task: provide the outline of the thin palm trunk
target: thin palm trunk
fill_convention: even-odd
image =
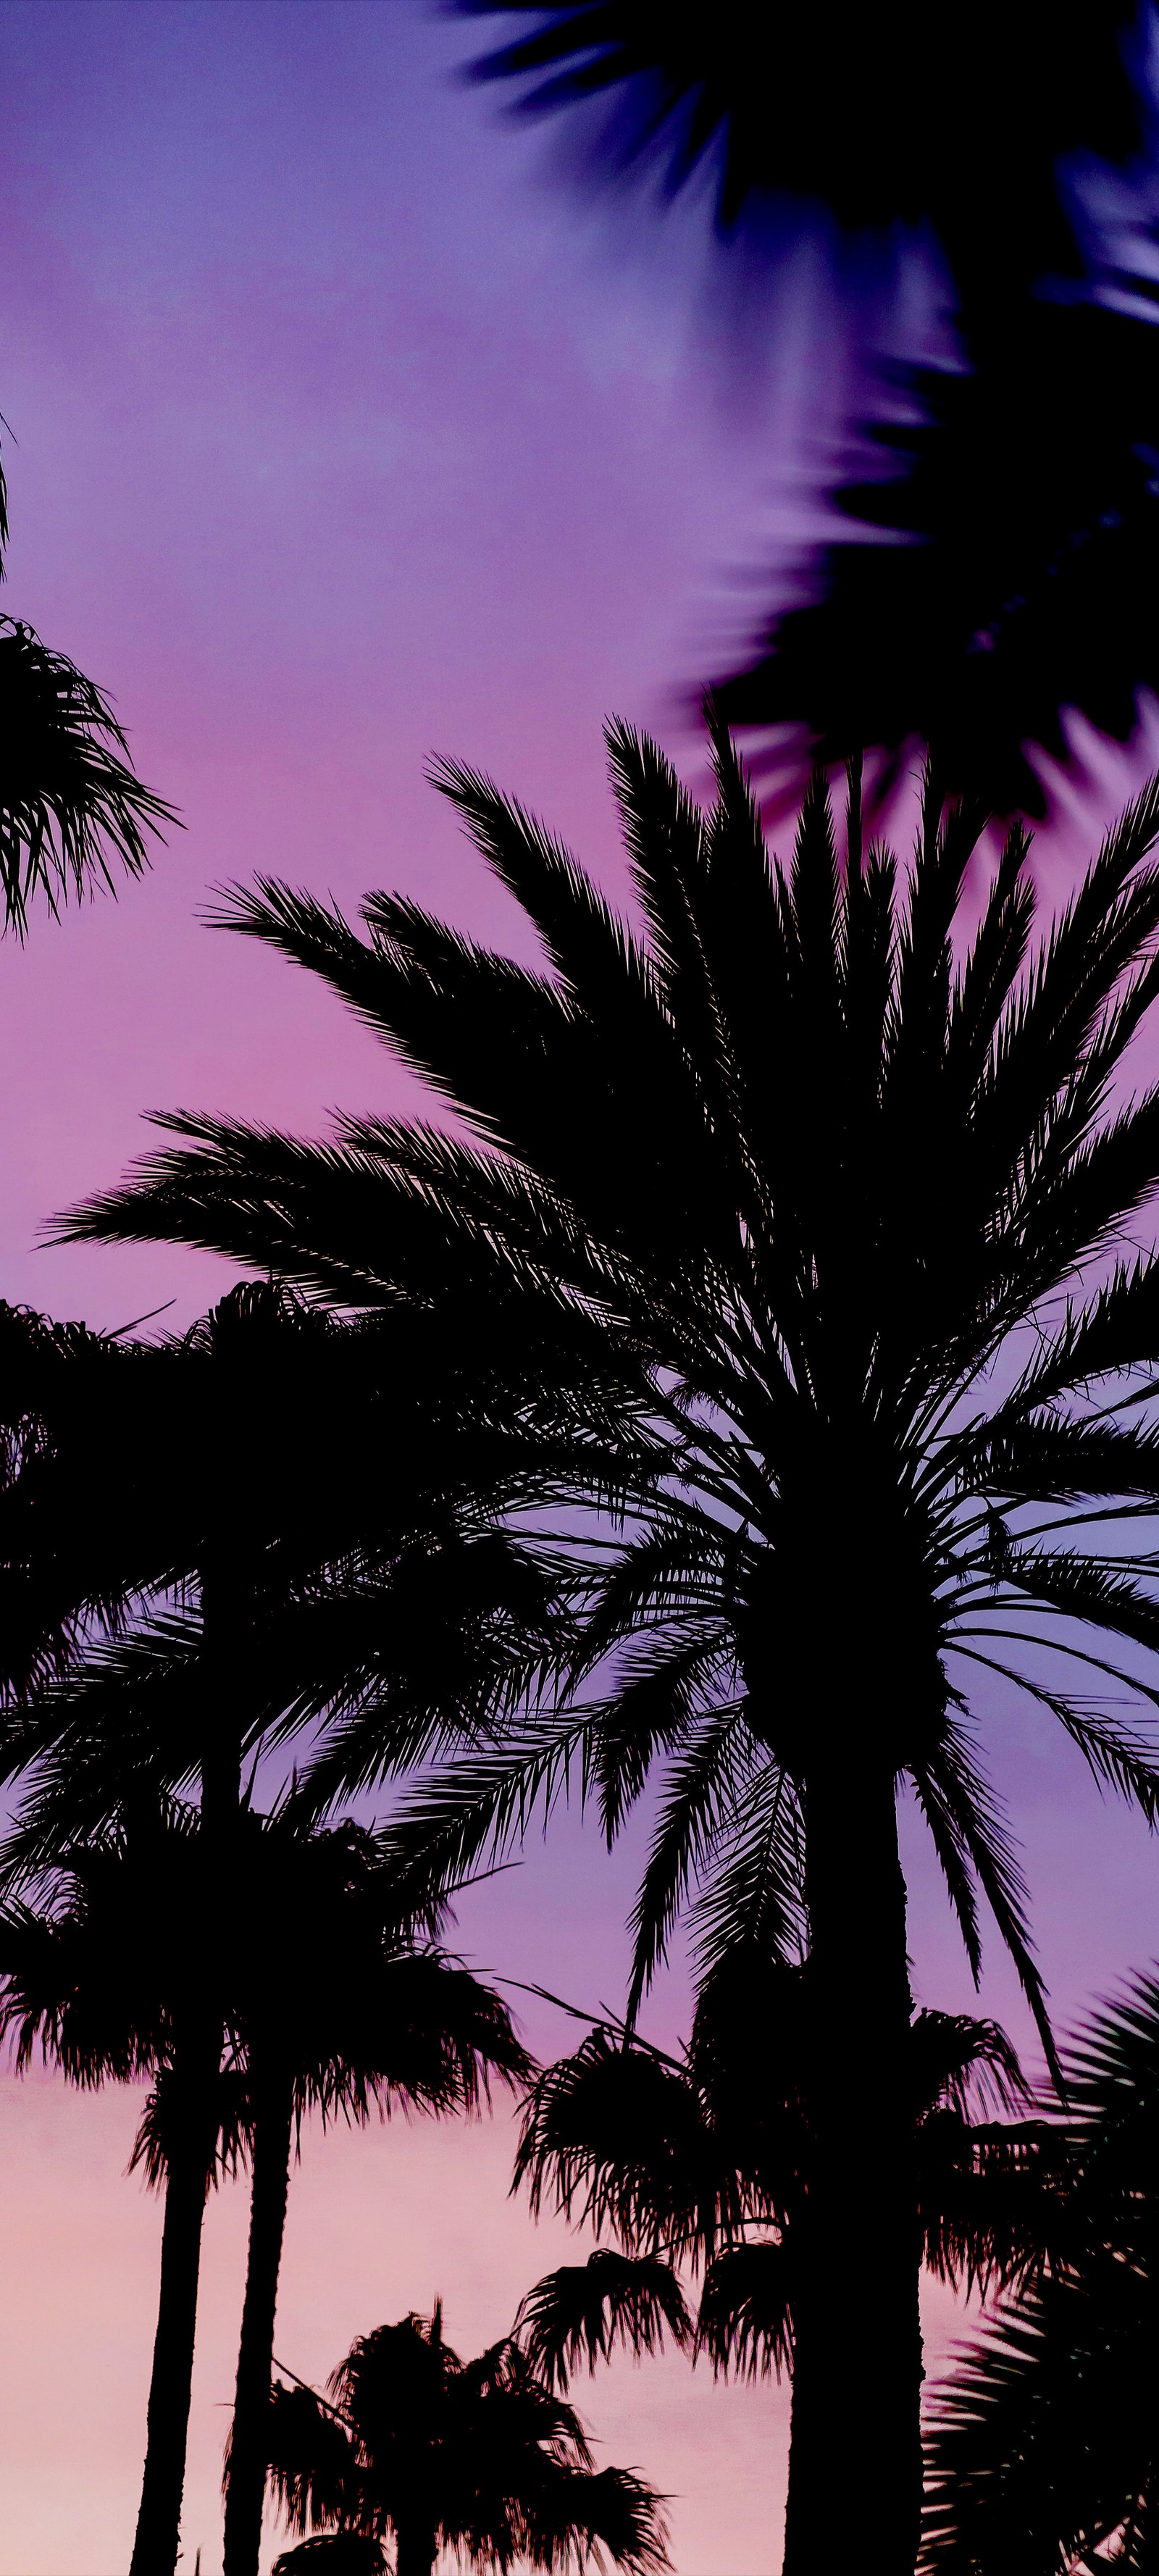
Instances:
[[[202,1757],[201,1830],[204,1876],[201,1924],[189,1927],[195,1944],[193,2025],[177,2070],[181,2088],[167,2148],[167,2181],[161,2288],[148,2413],[146,2456],[130,2576],[174,2576],[178,2557],[195,2345],[202,2227],[218,2139],[218,2091],[225,2017],[214,1996],[224,1992],[217,1969],[223,1933],[222,1894],[229,1886],[241,1792],[241,1742],[236,1720],[238,1664],[244,1633],[224,1586],[203,1574],[201,1588],[210,1711]]]
[[[436,2533],[427,2526],[407,2523],[396,2530],[395,2576],[431,2576],[438,2555]]]
[[[182,2053],[169,2140],[158,2311],[148,2406],[146,2458],[129,2576],[172,2576],[178,2556],[193,2364],[203,2218],[217,2129],[216,2085],[220,2060],[220,2035],[212,2023],[191,2035]]]
[[[922,2376],[914,2130],[908,2056],[911,2005],[906,1950],[906,1902],[897,1844],[894,1779],[879,1759],[875,1771],[853,1748],[810,1788],[804,1801],[815,2049],[810,2066],[812,2165],[798,2243],[791,2451],[784,2576],[844,2576],[872,2508],[875,2562],[886,2576],[914,2576],[921,2508],[920,2400]],[[873,2276],[872,2350],[861,2349],[858,2301],[867,2273]]]
[[[226,2485],[223,2576],[257,2576],[268,2451],[268,2421],[278,2282],[284,2234],[292,2140],[293,2092],[292,2077],[281,2069],[254,2077],[251,2206],[247,2274]]]

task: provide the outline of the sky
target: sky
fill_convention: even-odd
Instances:
[[[394,885],[501,945],[520,931],[422,777],[433,751],[475,762],[548,816],[614,895],[623,892],[599,737],[610,711],[656,729],[694,784],[702,761],[686,694],[745,624],[744,567],[779,546],[786,580],[811,525],[842,372],[832,288],[806,249],[755,309],[705,248],[696,205],[668,221],[583,210],[547,167],[546,147],[454,79],[464,33],[403,0],[0,0],[0,398],[13,530],[4,603],[113,692],[141,771],[183,817],[145,881],[0,949],[0,1295],[112,1327],[154,1309],[183,1325],[229,1283],[221,1264],[164,1250],[45,1249],[51,1214],[114,1178],[148,1142],[143,1112],[176,1105],[247,1114],[319,1133],[331,1108],[406,1109],[417,1089],[337,1006],[282,963],[199,922],[214,885],[270,870],[354,906],[369,886]],[[126,2165],[139,2099],[77,2096],[37,2073],[0,2079],[0,2576],[111,2576],[125,2564],[136,2509],[161,2213]],[[324,2376],[356,2333],[443,2294],[449,2338],[466,2354],[505,2330],[526,2287],[567,2252],[567,2232],[509,2201],[510,2114],[484,2125],[307,2135],[291,2201],[277,2352],[301,2376]],[[605,2373],[580,2395],[605,2459],[636,2465],[668,2494],[678,2576],[759,2576],[777,2563],[788,2400],[774,2388],[715,2388],[673,2358]],[[1060,2020],[1156,1949],[1155,1853],[1142,1826],[1099,1798],[1042,1725],[992,1709],[992,1758],[1023,1835],[1043,1964]],[[473,1964],[593,2007],[620,1999],[636,1841],[609,1858],[572,1813],[511,1874],[463,1905],[459,1939]],[[186,2563],[220,2564],[219,2476],[241,2300],[246,2198],[235,2186],[209,2209],[185,2530]],[[971,1991],[926,1850],[905,1814],[915,1978],[922,2001],[967,2008]],[[1062,796],[1039,862],[1049,893],[1065,892],[1080,844],[1141,771],[1146,743]],[[872,2315],[869,2227],[841,2322],[856,2366]],[[678,1967],[651,2005],[655,2035],[678,2039],[687,1991]],[[522,1997],[531,2044],[557,2054],[575,2026]],[[1012,1980],[995,1958],[982,1999],[1026,2039]],[[928,2303],[933,2365],[959,2323],[943,2296]]]

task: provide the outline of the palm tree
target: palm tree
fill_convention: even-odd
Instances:
[[[1138,686],[1159,676],[1152,602],[1159,555],[1154,284],[1148,273],[1150,210],[1138,173],[1150,161],[1148,85],[1133,0],[1084,7],[1068,61],[1040,0],[979,0],[965,48],[952,15],[909,5],[784,10],[752,0],[661,7],[623,0],[457,0],[467,18],[503,15],[503,41],[474,66],[475,77],[504,87],[521,115],[567,117],[573,148],[604,192],[636,174],[670,197],[695,182],[724,239],[747,238],[746,289],[809,228],[840,283],[836,323],[855,344],[858,413],[832,451],[862,450],[864,470],[830,492],[848,531],[812,547],[808,602],[786,608],[784,590],[719,693],[729,722],[763,729],[762,758],[782,781],[799,775],[803,728],[826,763],[869,741],[887,748],[893,773],[914,733],[934,744],[944,780],[982,792],[999,810],[1043,813],[1047,797],[1027,740],[1061,760],[1068,748],[1062,710],[1079,705],[1093,724],[1124,740],[1134,728]],[[1018,149],[978,157],[997,109]],[[931,296],[930,228],[944,264]],[[948,324],[957,328],[955,360],[937,349]],[[862,535],[866,520],[893,533],[891,546]],[[901,273],[909,296],[882,295]]]
[[[293,2142],[308,2112],[365,2122],[375,2102],[385,2116],[393,2105],[437,2115],[475,2109],[493,2072],[510,2084],[527,2076],[530,2067],[499,1996],[414,1935],[395,1875],[382,1866],[372,1835],[350,1823],[327,1832],[305,1825],[290,1805],[246,1833],[244,1878],[231,1913],[232,2029],[246,2061],[246,2128],[253,2162],[248,2264],[226,2482],[224,2576],[257,2576],[266,2470],[266,2436],[278,2285]]]
[[[78,900],[101,884],[115,892],[114,862],[135,878],[148,864],[148,837],[178,820],[173,810],[138,780],[129,761],[126,738],[104,693],[65,657],[47,648],[28,624],[0,616],[0,892],[5,928],[25,936],[30,901],[41,895],[53,917],[70,896]],[[7,493],[0,468],[0,579],[8,536]]]
[[[158,1812],[141,1799],[131,1819],[61,1853],[38,1910],[11,1896],[0,1914],[0,2034],[15,2033],[20,2072],[36,2046],[80,2086],[150,2075],[154,2082],[131,2159],[166,2196],[147,2459],[135,2551],[144,2560],[154,2546],[158,2501],[183,2480],[204,2203],[221,2170],[249,2158],[253,2175],[250,2241],[226,2501],[225,2564],[230,2576],[256,2571],[266,2466],[264,2448],[278,2279],[294,2133],[310,2110],[365,2121],[374,2101],[440,2114],[474,2107],[494,2070],[507,2082],[526,2078],[530,2068],[499,1997],[414,1935],[395,1874],[383,1867],[372,1835],[354,1826],[319,1832],[286,1807],[268,1818],[246,1809],[239,1825],[236,1881],[221,1911],[227,1936],[219,1953],[190,1938],[204,1899],[197,1810],[170,1803]],[[217,2033],[218,2073],[202,2082],[202,2029]]]
[[[961,49],[944,23],[894,0],[871,17],[846,0],[820,17],[743,0],[715,8],[690,0],[672,9],[629,0],[452,0],[457,14],[470,19],[502,16],[506,41],[471,66],[477,82],[513,84],[518,114],[537,118],[568,113],[594,183],[613,189],[636,167],[668,197],[708,175],[714,223],[727,239],[748,221],[766,251],[785,197],[829,209],[843,227],[863,231],[932,220],[959,274],[985,258],[1020,277],[1074,264],[1060,198],[1058,163],[1080,148],[1121,163],[1141,147],[1140,113],[1124,48],[1135,14],[1129,0],[1082,11],[1082,40],[1069,61],[1045,41],[1045,16],[1035,0],[1016,0],[1003,12],[989,0],[978,11],[975,47]],[[976,140],[993,116],[996,90],[1021,147],[1014,168],[980,171]]]
[[[5,1855],[9,1877],[52,1867],[64,1848],[100,1835],[141,1804],[198,1783],[196,1889],[197,1997],[184,2022],[180,2079],[190,2106],[210,2101],[220,2076],[230,1987],[229,1924],[216,1892],[236,1881],[245,1818],[242,1761],[280,1733],[341,1708],[350,1767],[371,1710],[391,1705],[399,1722],[426,1727],[448,1696],[458,1718],[483,1707],[543,1653],[554,1613],[541,1577],[496,1525],[496,1494],[510,1494],[519,1414],[509,1377],[500,1397],[470,1365],[468,1343],[447,1354],[443,1331],[376,1330],[369,1340],[271,1288],[236,1290],[181,1341],[125,1342],[0,1314],[6,1432],[0,1512],[0,1600],[10,1694],[2,1768],[32,1781]],[[147,2453],[132,2576],[171,2576],[178,2550],[202,2217],[213,2143],[208,2126],[191,2112],[187,2150],[170,2165],[173,2247],[154,2356]]]
[[[812,2156],[809,2106],[817,2051],[841,2050],[844,2033],[819,2030],[811,2009],[810,1968],[767,1959],[747,1945],[720,1965],[701,1991],[688,2050],[675,2061],[628,2033],[597,2024],[577,2052],[542,2072],[529,2092],[516,2167],[537,2215],[549,2196],[568,2218],[613,2234],[620,2250],[597,2249],[587,2262],[550,2273],[525,2300],[515,2330],[534,2366],[562,2388],[583,2358],[591,2369],[620,2342],[637,2353],[662,2348],[665,2332],[720,2371],[754,2375],[793,2369],[796,2248],[807,2205]],[[956,2287],[987,2289],[1035,2279],[1058,2244],[1065,2221],[1060,2133],[1046,2121],[985,2116],[1028,2109],[1030,2099],[1011,2045],[997,2024],[924,2010],[911,2023],[910,2091],[919,2184],[913,2260]],[[862,2138],[878,2107],[873,2100],[848,2106],[847,2242],[857,2232]],[[704,2273],[698,2316],[688,2314],[675,2266]]]
[[[983,2576],[1034,2576],[1072,2565],[1142,2568],[1151,2562],[1159,2497],[1159,2463],[1154,2416],[1157,2146],[1159,2142],[1159,1981],[1152,1971],[1096,2015],[1065,2054],[1074,2176],[1064,2257],[1041,2279],[1002,2307],[983,2337],[961,2355],[955,2375],[938,2391],[929,2435],[923,2569]]]
[[[621,1515],[596,1530],[576,1519],[583,1460],[543,1445],[540,1526],[571,1559],[586,1613],[559,1705],[462,1738],[469,1758],[409,1803],[405,1845],[438,1875],[517,1835],[534,1803],[580,1778],[613,1838],[650,1777],[660,1774],[658,1822],[637,1905],[633,2010],[686,1899],[705,1964],[772,1906],[786,1957],[807,1946],[818,2028],[845,2036],[813,2069],[811,2193],[795,2271],[794,2465],[786,2564],[832,2563],[830,2424],[841,2407],[850,2492],[875,2495],[883,2568],[911,2571],[917,2543],[920,2375],[906,1902],[895,1813],[905,1783],[925,1818],[974,1969],[985,1897],[1053,2055],[1017,1859],[977,1752],[975,1684],[995,1680],[1061,1727],[1097,1777],[1156,1815],[1159,1780],[1149,1731],[1087,1687],[1154,1706],[1159,1608],[1132,1526],[1155,1511],[1159,1449],[1142,1410],[1159,1344],[1159,1262],[1121,1248],[1159,1179],[1159,1092],[1115,1103],[1122,1063],[1159,984],[1159,788],[1134,802],[1045,936],[1020,828],[988,864],[981,807],[946,803],[927,773],[912,869],[861,840],[858,772],[852,772],[843,863],[823,781],[807,797],[790,867],[770,861],[742,771],[717,729],[715,806],[697,810],[654,745],[613,727],[609,743],[643,932],[616,918],[571,857],[479,776],[447,767],[438,780],[543,942],[541,972],[489,955],[389,893],[368,899],[362,936],[325,905],[272,883],[233,897],[222,918],[316,971],[430,1081],[463,1128],[351,1119],[316,1147],[226,1121],[174,1119],[178,1138],[129,1183],[64,1222],[67,1238],[209,1244],[363,1313],[405,1302],[448,1318],[481,1311],[497,1345],[558,1337],[559,1377],[597,1341],[610,1408],[618,1385],[624,1426],[612,1469],[604,1440],[586,1495]],[[849,2099],[878,2102],[861,2180],[876,2217],[875,2364],[851,2413],[829,2322],[844,2300]],[[381,1724],[378,1772],[446,1750],[450,1730]],[[985,871],[977,929],[965,894],[970,867]]]
[[[394,2533],[396,2576],[430,2576],[441,2550],[453,2550],[475,2570],[506,2570],[519,2560],[546,2571],[606,2555],[632,2576],[668,2566],[659,2498],[632,2472],[611,2467],[596,2473],[580,2419],[533,2372],[515,2343],[502,2341],[465,2366],[443,2339],[441,2303],[429,2319],[414,2314],[356,2341],[329,2383],[332,2406],[302,2384],[275,2386],[269,2420],[270,2481],[292,2530],[320,2534],[276,2560],[277,2576],[318,2560],[380,2576],[388,2564],[384,2543]]]
[[[238,2086],[222,2062],[220,2017],[202,1946],[190,1934],[204,1908],[203,1847],[194,1811],[172,1807],[151,1812],[143,1801],[131,1823],[61,1856],[40,1911],[9,1896],[0,1915],[0,2033],[17,2035],[16,2063],[23,2072],[37,2043],[69,2080],[85,2088],[150,2074],[153,2087],[131,2159],[165,2195],[157,2324],[149,2402],[147,2457],[133,2558],[135,2570],[149,2565],[170,2494],[183,2484],[203,2213],[209,2190],[224,2166],[235,2167],[240,2146]]]

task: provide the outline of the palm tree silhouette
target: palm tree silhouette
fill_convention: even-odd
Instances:
[[[180,1341],[124,1342],[0,1313],[6,1435],[0,1533],[0,1596],[9,1688],[17,1697],[4,1729],[4,1772],[28,1772],[31,1784],[4,1855],[10,1879],[54,1865],[62,1850],[196,1779],[199,1793],[193,1900],[184,1935],[198,1961],[182,2036],[179,2080],[191,2108],[187,2136],[169,2161],[172,2261],[166,2260],[149,2403],[149,2431],[132,2576],[172,2576],[179,2539],[202,2217],[213,2152],[212,2126],[194,2110],[212,2100],[219,2080],[231,1983],[230,1916],[218,1893],[237,1882],[245,1820],[241,1765],[274,1736],[339,1710],[351,1769],[372,1710],[427,1729],[437,1709],[480,1710],[541,1657],[554,1616],[548,1589],[521,1549],[496,1527],[496,1495],[511,1491],[511,1380],[503,1382],[504,1430],[492,1427],[499,1400],[439,1329],[364,1334],[337,1326],[275,1287],[236,1289]]]
[[[1060,194],[1059,160],[1082,149],[1123,164],[1142,146],[1143,112],[1126,46],[1136,12],[1130,0],[1083,12],[1082,41],[1068,58],[1050,42],[1041,0],[981,0],[971,49],[960,48],[945,23],[898,0],[867,17],[848,0],[819,15],[731,0],[716,8],[691,0],[671,8],[630,0],[453,0],[458,16],[505,19],[504,42],[470,66],[474,81],[512,86],[516,112],[526,119],[568,114],[586,178],[602,191],[619,188],[634,169],[670,198],[696,180],[724,237],[752,228],[766,251],[787,197],[812,210],[823,204],[844,228],[865,233],[928,221],[940,235],[961,286],[986,262],[993,277],[1024,279],[1073,264],[1074,248]],[[1022,142],[1014,167],[980,169],[976,143],[991,119],[997,77],[1001,77],[1004,109]]]
[[[246,1835],[244,1884],[231,1911],[232,2029],[245,2061],[245,2121],[253,2165],[248,2265],[225,2488],[224,2576],[257,2576],[266,2467],[266,2436],[278,2287],[293,2142],[309,2112],[365,2123],[375,2103],[385,2116],[394,2105],[435,2115],[471,2111],[485,2095],[492,2072],[509,2084],[526,2077],[530,2067],[499,1996],[435,1949],[418,1944],[395,1875],[383,1866],[372,1834],[349,1823],[325,1832],[298,1818],[291,1805]]]
[[[1157,2148],[1159,2144],[1159,1981],[1152,1970],[1095,2015],[1065,2052],[1072,2179],[1064,2244],[1049,2273],[1003,2305],[983,2336],[961,2354],[954,2375],[937,2392],[927,2440],[928,2483],[921,2564],[930,2571],[1005,2571],[1107,2563],[1141,2570],[1153,2554],[1159,2475],[1153,2407]]]
[[[474,2108],[494,2072],[510,2083],[531,2072],[499,1997],[416,1935],[371,1834],[350,1824],[325,1832],[285,1808],[268,1818],[245,1809],[237,1835],[237,1880],[220,1906],[229,1919],[223,1967],[188,1936],[203,1893],[197,1810],[171,1803],[153,1814],[141,1801],[131,1821],[63,1854],[39,1910],[10,1897],[0,1914],[0,2034],[14,2033],[20,2072],[38,2045],[71,2081],[85,2087],[149,2074],[154,2080],[130,2162],[166,2193],[150,2445],[155,2485],[187,2420],[195,2334],[202,2213],[210,2184],[248,2159],[253,2173],[248,2264],[226,2489],[226,2576],[257,2570],[266,2464],[264,2449],[278,2282],[294,2134],[310,2111],[365,2122],[374,2103],[437,2114]],[[188,2039],[206,2023],[221,2033],[216,2080],[200,2086],[200,2053]]]
[[[963,48],[952,17],[909,5],[782,10],[748,1],[658,8],[639,0],[457,0],[465,17],[504,16],[504,40],[474,66],[474,77],[504,86],[521,115],[568,117],[571,168],[620,193],[633,173],[669,197],[695,182],[725,240],[742,233],[766,264],[811,228],[841,285],[841,321],[860,361],[861,388],[834,454],[860,446],[864,470],[830,476],[848,533],[812,547],[809,602],[787,607],[783,595],[719,693],[730,722],[761,727],[772,773],[797,780],[805,740],[819,762],[846,758],[863,742],[888,748],[890,777],[914,735],[933,744],[944,781],[982,793],[1001,811],[1043,812],[1046,792],[1026,742],[1065,758],[1064,709],[1076,707],[1121,741],[1134,729],[1138,689],[1159,679],[1153,596],[1159,545],[1159,345],[1155,338],[1153,81],[1135,0],[1083,8],[1070,49],[1055,42],[1043,0],[981,0]],[[979,156],[999,95],[1017,150]],[[956,355],[932,354],[949,325],[957,331]],[[881,289],[908,271],[909,303]],[[887,546],[861,534],[867,521],[894,535]],[[930,231],[943,269],[931,295]]]
[[[203,1948],[190,1934],[205,1903],[204,1848],[195,1811],[170,1806],[151,1812],[143,1799],[130,1824],[109,1829],[99,1840],[61,1855],[40,1911],[10,1894],[0,1912],[0,2031],[16,2034],[18,2067],[28,2066],[36,2043],[70,2080],[84,2088],[149,2074],[154,2082],[131,2158],[165,2194],[157,2322],[149,2403],[148,2452],[133,2564],[155,2543],[148,2510],[174,2490],[180,2511],[194,2344],[202,2222],[207,2195],[224,2166],[237,2167],[245,2103],[234,2073],[223,2063],[220,1999],[207,1983]]]
[[[66,657],[49,649],[26,622],[0,616],[0,896],[4,928],[25,937],[30,903],[39,895],[53,917],[70,898],[78,900],[101,884],[115,892],[114,862],[132,878],[140,875],[148,863],[148,838],[178,819],[173,809],[140,782],[129,760],[126,737],[105,694]],[[5,478],[0,467],[0,580],[9,535]]]
[[[628,2033],[597,2024],[579,2050],[537,2076],[528,2096],[514,2179],[527,2184],[536,2215],[548,2199],[570,2219],[616,2236],[620,2251],[599,2247],[586,2264],[560,2267],[527,2296],[514,2329],[534,2366],[561,2388],[585,2358],[590,2369],[619,2343],[638,2353],[662,2348],[665,2333],[720,2372],[779,2374],[793,2365],[796,2246],[807,2208],[813,2154],[809,2106],[817,2051],[840,2048],[843,2034],[820,2030],[811,2007],[809,1968],[763,1958],[748,1946],[705,1981],[685,2056],[672,2060]],[[913,2259],[953,2286],[987,2289],[1036,2279],[1064,2230],[1064,2172],[1057,2127],[1040,2119],[986,2116],[1029,2109],[1030,2097],[1010,2043],[995,2023],[921,2010],[911,2024],[910,2088],[919,2192]],[[872,2101],[850,2107],[848,2226],[855,2226],[861,2134],[876,2112]],[[687,2312],[675,2265],[704,2273],[697,2317]],[[754,2028],[765,2035],[754,2063]]]
[[[504,2340],[465,2365],[443,2340],[441,2302],[428,2320],[415,2314],[357,2340],[329,2383],[332,2406],[302,2384],[275,2386],[269,2420],[270,2482],[293,2530],[318,2534],[276,2560],[277,2576],[317,2561],[381,2576],[388,2563],[385,2544],[393,2533],[396,2576],[429,2576],[442,2549],[454,2551],[475,2570],[506,2570],[519,2561],[550,2571],[606,2553],[614,2566],[645,2576],[668,2565],[659,2498],[632,2472],[611,2467],[596,2473],[580,2418],[537,2377],[515,2344]]]
[[[1045,937],[1019,828],[985,872],[977,930],[965,897],[987,819],[979,805],[946,805],[927,775],[912,869],[861,841],[858,773],[852,774],[843,866],[825,785],[808,796],[790,866],[771,864],[741,769],[718,729],[715,807],[698,811],[654,745],[613,727],[609,747],[644,935],[614,916],[568,853],[478,775],[445,767],[438,780],[543,942],[543,972],[490,956],[394,895],[370,897],[362,937],[328,907],[276,884],[231,898],[222,918],[321,974],[455,1107],[467,1132],[362,1119],[317,1148],[210,1118],[172,1120],[178,1136],[129,1183],[64,1222],[67,1238],[212,1244],[363,1311],[421,1298],[448,1318],[481,1311],[497,1341],[558,1337],[560,1375],[595,1347],[623,1428],[612,1462],[602,1441],[587,1496],[623,1516],[594,1536],[575,1516],[583,1463],[543,1442],[541,1527],[571,1559],[586,1613],[557,1708],[462,1738],[469,1758],[408,1803],[400,1844],[437,1877],[518,1834],[534,1804],[580,1776],[610,1838],[657,1774],[658,1819],[636,1912],[633,2010],[687,1898],[703,1965],[771,1906],[783,1956],[808,1952],[818,2028],[844,2034],[813,2066],[811,2196],[796,2263],[792,2569],[845,2547],[832,2527],[831,2425],[841,2407],[850,2492],[875,2494],[882,2566],[910,2571],[918,2539],[920,2378],[910,1992],[896,1799],[907,1782],[925,1821],[974,1967],[985,1897],[1053,2053],[1016,1857],[975,1744],[978,1681],[995,1679],[1064,1729],[1097,1778],[1156,1814],[1159,1783],[1150,1732],[1088,1688],[1152,1706],[1159,1608],[1131,1532],[1154,1508],[1159,1459],[1138,1412],[1159,1343],[1159,1263],[1120,1249],[1159,1179],[1159,1094],[1113,1106],[1112,1087],[1159,983],[1158,790],[1132,804]],[[861,2186],[876,2215],[876,2360],[851,2411],[830,2321],[844,2304],[849,2101],[874,2099]],[[378,1729],[378,1773],[447,1749],[448,1729]]]

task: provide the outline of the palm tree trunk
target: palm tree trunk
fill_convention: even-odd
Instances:
[[[812,2149],[805,2215],[796,2228],[794,2385],[784,2576],[844,2576],[872,2527],[874,2564],[887,2576],[914,2576],[921,2510],[920,2392],[922,2383],[915,2135],[909,2033],[912,2008],[906,1951],[906,1898],[898,1853],[894,1779],[879,1758],[876,1768],[841,1746],[829,1774],[808,1785],[804,1801],[813,2043],[810,2059]]]
[[[130,2576],[173,2576],[178,2556],[192,2376],[203,2219],[217,2128],[216,2084],[220,2059],[220,2034],[215,2030],[189,2036],[166,2154],[167,2171],[158,2310],[147,2418],[147,2445]]]
[[[238,1719],[240,1637],[234,1592],[202,1570],[201,1590],[208,1716],[201,1762],[201,1834],[204,1876],[199,1946],[190,1961],[190,2027],[177,2070],[182,2091],[167,2152],[167,2180],[158,2317],[148,2411],[146,2456],[130,2576],[174,2576],[178,2556],[195,2344],[202,2227],[218,2137],[218,2090],[224,2021],[222,2009],[225,1926],[222,1899],[231,1882],[232,1842],[240,1805],[241,1737]]]
[[[436,2534],[425,2526],[409,2524],[396,2528],[395,2576],[431,2576],[438,2555]]]
[[[255,2075],[253,2092],[252,2181],[247,2275],[236,2380],[235,2404],[227,2465],[223,2576],[257,2576],[268,2451],[268,2416],[278,2283],[286,2214],[293,2117],[293,2078],[279,2068],[274,2074]]]

